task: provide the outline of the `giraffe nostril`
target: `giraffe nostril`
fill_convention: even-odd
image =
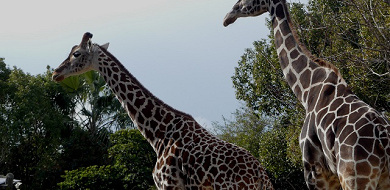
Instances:
[[[59,82],[63,80],[64,80],[65,77],[62,75],[61,75],[55,71],[52,76],[52,80],[57,81],[55,82]]]

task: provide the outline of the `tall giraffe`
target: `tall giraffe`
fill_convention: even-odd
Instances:
[[[85,33],[80,44],[73,47],[68,57],[53,73],[53,80],[60,81],[69,76],[81,74],[90,70],[96,70],[102,75],[125,109],[132,120],[157,153],[157,162],[153,172],[153,176],[156,186],[160,189],[250,189],[272,190],[273,186],[265,171],[257,159],[244,149],[221,140],[211,134],[199,125],[192,117],[169,106],[160,100],[145,88],[141,84],[112,54],[107,51],[108,44],[100,46],[91,42],[92,34]]]
[[[305,180],[310,189],[359,189],[390,189],[389,164],[390,147],[389,142],[389,121],[374,109],[362,101],[355,95],[351,91],[335,66],[311,55],[304,45],[300,43],[289,15],[288,8],[285,0],[239,0],[224,19],[224,26],[231,24],[239,17],[257,16],[266,12],[270,13],[277,52],[283,73],[289,85],[306,110],[306,116],[300,136],[300,146],[302,153]]]

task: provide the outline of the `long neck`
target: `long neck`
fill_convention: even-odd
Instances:
[[[281,0],[276,3],[270,5],[270,10],[275,41],[275,44],[283,73],[289,85],[299,100],[307,110],[311,110],[316,105],[320,98],[321,94],[326,93],[330,93],[334,94],[334,90],[324,91],[324,81],[333,86],[328,88],[335,88],[340,84],[346,87],[347,85],[336,68],[331,64],[319,59],[313,57],[303,44],[300,44],[298,37],[293,27],[285,0]]]
[[[131,74],[123,66],[116,58],[103,48],[99,48],[99,56],[96,58],[98,63],[95,69],[102,75],[109,86],[116,95],[132,120],[137,126],[140,131],[154,148],[156,152],[164,149],[164,140],[167,133],[178,130],[174,124],[179,120],[184,119],[194,119],[189,115],[178,111],[165,104],[151,93]]]

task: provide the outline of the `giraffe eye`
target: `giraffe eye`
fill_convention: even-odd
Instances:
[[[77,51],[73,53],[73,56],[77,58],[78,57],[82,54],[81,53]]]

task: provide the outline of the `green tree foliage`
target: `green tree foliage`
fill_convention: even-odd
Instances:
[[[233,114],[233,120],[223,118],[224,123],[220,124],[215,122],[213,125],[216,134],[219,134],[219,137],[229,142],[237,145],[247,150],[256,157],[259,157],[259,151],[260,145],[259,143],[264,131],[272,127],[273,121],[264,117],[260,117],[253,112],[250,108],[244,107],[237,110]]]
[[[372,1],[356,0],[352,1],[322,0],[311,0],[307,6],[297,3],[290,4],[290,10],[291,16],[301,40],[314,55],[330,62],[338,68],[355,94],[372,106],[385,114],[390,115],[390,72],[389,53],[390,24],[389,5],[384,1]],[[255,135],[248,133],[246,139],[252,139],[258,143],[258,155],[261,162],[266,168],[277,188],[284,189],[295,189],[302,188],[303,178],[298,175],[301,170],[301,154],[298,140],[305,113],[303,108],[284,79],[274,45],[273,31],[267,38],[253,43],[254,47],[246,50],[239,61],[232,79],[237,99],[244,102],[247,110],[256,115],[260,121],[271,118],[272,124],[262,123],[257,128],[260,134]],[[252,121],[253,116],[235,112],[232,117],[238,118],[223,124],[214,124],[218,128],[226,128],[219,131],[219,136],[246,148],[254,147],[247,144],[240,144],[242,137],[240,131],[250,131],[254,126],[254,122],[242,122],[243,120]],[[269,21],[268,23],[269,29],[272,30]],[[236,131],[238,125],[240,130]]]
[[[133,127],[133,124],[122,107],[120,103],[106,84],[103,78],[97,72],[91,71],[81,75],[68,77],[60,83],[68,93],[74,94],[76,103],[79,109],[75,114],[75,116],[86,130],[92,133],[95,133],[103,129],[107,129],[111,130],[116,129],[122,129],[130,127]]]
[[[273,44],[272,39],[268,40],[254,41],[254,49],[246,49],[244,54],[236,67],[234,76],[232,77],[233,85],[236,90],[236,98],[245,102],[247,107],[253,110],[258,115],[263,114],[271,116],[278,115],[282,115],[289,116],[286,112],[295,112],[298,102],[285,81],[280,66],[274,45]]]
[[[151,175],[156,161],[157,159],[156,154],[152,147],[149,143],[141,134],[138,129],[133,129],[129,130],[120,130],[115,133],[111,136],[111,141],[114,145],[109,149],[110,157],[114,159],[114,164],[117,168],[121,168],[122,172],[121,172],[130,189],[145,189],[149,188],[154,185],[154,181]]]
[[[383,1],[366,1],[362,0],[346,1],[339,1],[333,0],[329,1],[321,0],[310,1],[307,11],[300,7],[296,8],[293,18],[298,27],[301,38],[308,48],[313,54],[326,60],[337,66],[345,79],[355,94],[364,101],[378,110],[389,114],[390,110],[390,72],[390,64],[389,60],[390,52],[389,44],[390,38],[390,12],[389,5]]]
[[[56,161],[59,156],[58,152],[61,142],[61,133],[70,119],[68,116],[63,114],[67,112],[68,105],[66,105],[58,100],[68,97],[59,94],[63,93],[62,88],[54,84],[51,80],[49,71],[41,75],[34,76],[27,74],[16,68],[11,70],[5,67],[2,60],[1,85],[7,90],[2,92],[2,96],[0,117],[3,122],[0,122],[0,135],[2,138],[2,162],[0,162],[0,173],[6,173],[10,172],[14,173],[16,178],[23,179],[25,188],[46,189],[51,187],[46,180],[53,180],[52,177],[60,174],[59,166]]]
[[[213,125],[219,137],[227,141],[235,144],[246,149],[259,159],[260,163],[265,167],[276,189],[297,189],[306,187],[303,178],[303,174],[301,166],[301,154],[298,143],[299,143],[298,137],[300,133],[300,126],[289,125],[289,128],[281,124],[286,121],[280,120],[280,121],[270,117],[262,115],[257,115],[254,111],[247,107],[245,107],[233,113],[233,120],[224,119],[224,124],[214,123]]]
[[[6,119],[4,114],[7,110],[6,106],[6,101],[8,97],[7,95],[8,89],[8,85],[6,81],[7,81],[11,72],[11,71],[6,65],[4,62],[4,58],[0,58],[0,105],[1,103],[0,110],[0,134],[7,134],[8,130],[5,126]],[[6,159],[6,157],[9,153],[9,148],[0,148],[0,163],[4,163]],[[9,140],[9,136],[2,136],[2,138],[0,138],[0,142],[2,145],[6,145]]]
[[[295,160],[291,158],[292,155],[288,153],[290,141],[295,137],[290,135],[295,132],[292,128],[283,128],[275,127],[270,130],[263,133],[259,142],[259,156],[261,159],[261,163],[267,170],[274,185],[276,189],[306,189],[306,184],[303,179],[303,173],[301,167],[301,157],[299,157],[299,162],[294,162]]]
[[[74,127],[70,129],[67,137],[63,142],[61,157],[67,169],[76,169],[80,167],[85,167],[93,165],[105,165],[110,163],[108,157],[108,149],[111,143],[109,137],[113,130],[124,128],[133,127],[133,124],[124,109],[123,109],[113,93],[107,86],[103,78],[96,72],[91,71],[79,76],[73,76],[63,80],[60,84],[66,91],[74,97],[72,101],[74,101],[75,109],[71,116],[76,122],[78,127]]]
[[[91,133],[83,128],[78,126],[73,126],[64,130],[60,150],[61,153],[58,161],[61,163],[61,170],[73,170],[81,167],[85,167],[93,165],[104,165],[109,163],[108,152],[107,150],[110,144],[109,138],[109,133],[105,131],[98,134],[100,138],[96,138],[96,136],[91,135]]]
[[[65,181],[58,184],[62,190],[79,189],[102,190],[115,189],[125,189],[124,185],[118,170],[114,166],[110,165],[106,165],[102,166],[93,165],[91,166],[70,171],[65,171]]]
[[[61,180],[60,176],[65,171],[93,165],[106,165],[112,162],[107,151],[111,143],[108,137],[114,129],[133,125],[115,97],[95,74],[71,81],[68,86],[51,81],[52,70],[48,67],[45,73],[34,76],[24,72],[17,68],[8,68],[4,62],[4,59],[0,59],[0,137],[1,146],[0,153],[0,174],[14,173],[16,179],[21,179],[25,189],[58,189],[57,183]],[[77,81],[78,86],[74,86]]]
[[[120,130],[113,134],[111,136],[112,147],[108,149],[110,157],[113,161],[112,165],[98,166],[96,165],[71,171],[67,171],[63,177],[65,180],[58,184],[62,189],[138,189],[140,190],[154,188],[154,182],[151,174],[156,160],[156,156],[154,151],[150,145],[137,129],[131,129],[129,130]]]
[[[6,82],[9,78],[11,71],[6,65],[4,61],[4,58],[0,58],[0,102],[4,103],[6,100],[8,84]]]

